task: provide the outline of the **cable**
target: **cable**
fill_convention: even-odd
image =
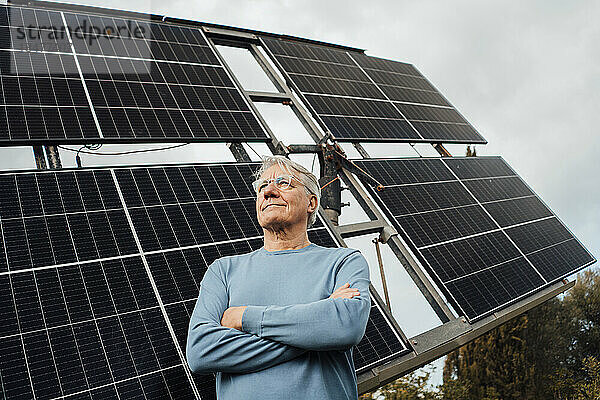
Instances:
[[[419,152],[414,146],[416,145],[412,143],[409,143],[409,144],[413,149],[419,156],[419,157],[423,157]]]
[[[336,176],[335,178],[327,183],[323,186],[320,188],[323,189],[329,185],[330,184],[339,179],[339,176]]]
[[[263,157],[260,156],[255,149],[251,146],[249,145],[251,144],[247,143],[245,144],[257,155],[260,160],[264,159],[263,158]]]
[[[172,146],[160,148],[150,149],[134,150],[121,152],[105,153],[100,153],[89,151],[82,150],[84,147],[89,148],[85,145],[78,150],[73,149],[59,145],[58,147],[64,150],[72,152],[79,153],[102,156],[111,156],[126,155],[130,154],[150,152],[167,150],[185,146],[192,143],[185,143]]]

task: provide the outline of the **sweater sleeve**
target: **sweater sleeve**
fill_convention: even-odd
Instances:
[[[335,278],[335,285],[334,290],[346,283],[350,283],[350,287],[359,289],[361,295],[350,299],[337,298],[333,299],[329,298],[309,303],[284,306],[247,306],[242,318],[242,330],[258,337],[275,341],[284,344],[304,349],[321,351],[330,350],[347,350],[359,343],[365,332],[370,310],[370,303],[369,286],[370,282],[368,264],[360,252],[356,251],[349,255],[342,261]]]
[[[186,356],[189,367],[195,373],[205,374],[213,372],[246,373],[259,371],[292,359],[307,351],[252,335],[232,328],[224,327],[220,324],[223,313],[228,307],[228,297],[225,284],[221,278],[219,269],[214,267],[218,260],[210,266],[202,280],[199,296],[192,314],[189,325],[186,349]]]

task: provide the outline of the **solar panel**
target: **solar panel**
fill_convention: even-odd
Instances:
[[[345,51],[335,48],[264,37],[261,42],[288,77],[301,96],[327,129],[340,141],[389,141],[467,143],[487,143],[480,135],[415,67],[409,64],[367,56],[358,52]]]
[[[375,190],[363,179],[365,185],[430,275],[458,312],[473,321],[483,317],[563,278],[595,262],[594,258],[517,174],[499,157],[478,157],[473,158],[385,159],[355,160],[356,164],[382,183],[386,188],[381,191]]]
[[[56,143],[80,143],[91,140],[95,142],[210,141],[228,140],[267,141],[267,137],[240,91],[236,87],[200,29],[163,23],[90,14],[81,14],[26,7],[0,6],[0,144],[25,144],[34,141],[51,140]]]
[[[256,222],[251,174],[259,164],[250,163],[64,170],[39,172],[0,173],[0,278],[0,319],[0,358],[1,394],[8,398],[116,398],[180,399],[215,398],[214,376],[191,375],[186,365],[183,352],[189,319],[198,294],[200,282],[210,262],[221,256],[245,253],[262,247],[262,231]],[[407,349],[378,303],[373,300],[366,335],[354,351],[355,367],[360,372],[404,353]],[[337,244],[320,220],[309,232],[310,241],[334,248]]]

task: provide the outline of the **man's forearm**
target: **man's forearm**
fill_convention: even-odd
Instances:
[[[243,373],[256,372],[293,359],[305,353],[305,350],[262,338],[237,330],[211,324],[199,323],[191,326],[189,331],[186,352],[188,364],[193,372],[198,373],[222,372],[235,373]]]
[[[367,294],[359,298],[349,299],[326,299],[311,303],[285,306],[249,306],[245,309],[242,321],[242,330],[262,338],[303,349],[320,351],[327,350],[346,350],[357,344],[361,339],[364,333],[370,310],[370,300]]]
[[[306,350],[297,348],[265,339],[221,325],[220,321],[227,307],[228,300],[225,287],[221,279],[210,267],[202,280],[200,293],[190,320],[186,349],[186,355],[188,364],[193,372],[202,373],[220,372],[241,373],[256,372],[287,361],[304,354]]]
[[[364,334],[370,311],[369,280],[368,266],[365,259],[358,251],[345,258],[337,273],[335,285],[349,284],[349,288],[344,289],[351,291],[358,289],[360,295],[352,298],[329,298],[305,304],[299,304],[283,306],[249,306],[244,310],[242,320],[242,330],[260,337],[307,350],[346,350],[357,344]]]

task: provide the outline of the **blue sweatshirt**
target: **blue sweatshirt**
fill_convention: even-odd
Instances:
[[[358,250],[345,248],[326,248],[313,244],[297,250],[268,251],[263,248],[247,254],[220,258],[211,264],[202,281],[199,296],[190,321],[186,350],[188,364],[193,372],[203,374],[216,372],[217,395],[220,400],[247,399],[300,399],[357,399],[357,383],[351,348],[360,342],[364,334],[370,311],[369,272],[367,262]],[[227,307],[248,305],[242,317],[242,331],[221,326],[220,320]],[[360,295],[351,299],[327,298],[344,283],[350,283],[350,287],[359,289]]]

